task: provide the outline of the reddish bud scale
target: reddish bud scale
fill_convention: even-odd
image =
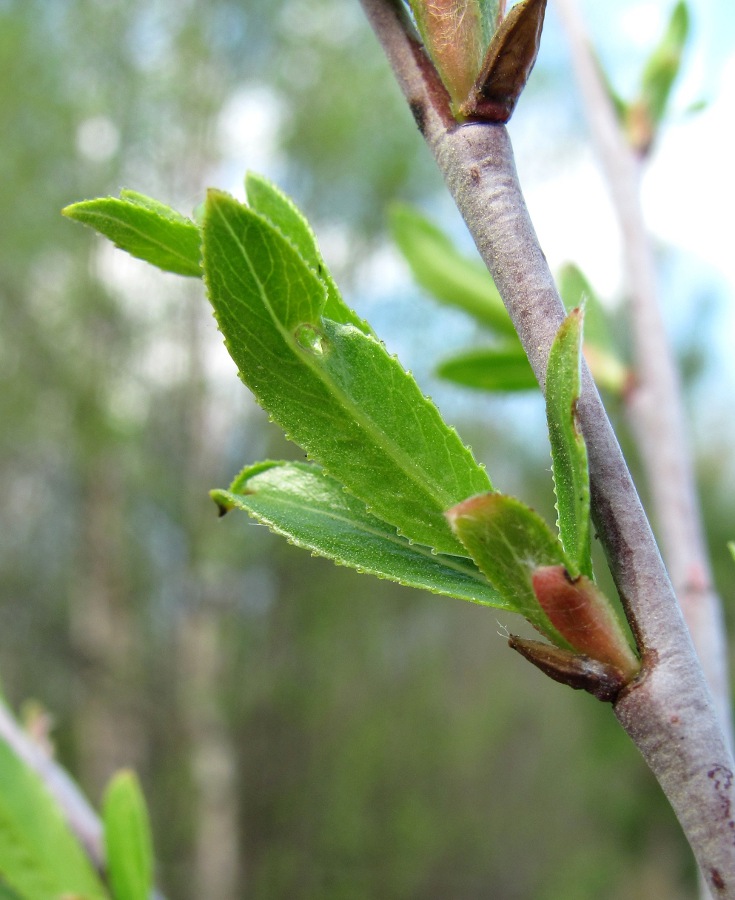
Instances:
[[[571,579],[564,566],[557,565],[537,568],[532,577],[533,588],[540,605],[555,628],[576,651],[592,659],[614,667],[629,681],[638,671],[641,665],[630,647],[617,618],[607,599],[592,581],[584,576]]]

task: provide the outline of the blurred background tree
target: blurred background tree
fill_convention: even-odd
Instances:
[[[152,808],[161,887],[171,898],[486,898],[548,900],[687,897],[693,889],[694,870],[674,817],[605,706],[549,682],[507,650],[493,612],[372,580],[307,557],[236,515],[219,522],[206,490],[227,484],[244,461],[297,454],[253,404],[221,346],[200,286],[148,269],[60,218],[59,208],[72,201],[133,187],[190,212],[210,183],[241,193],[241,176],[248,167],[274,178],[308,213],[344,291],[471,442],[498,485],[554,517],[541,397],[491,398],[442,385],[431,375],[435,360],[473,335],[469,321],[420,297],[386,235],[386,207],[395,199],[417,201],[468,247],[465,235],[357,5],[339,0],[153,0],[5,0],[0,3],[0,173],[6,213],[0,222],[0,465],[5,510],[0,558],[0,671],[7,696],[37,726],[49,709],[57,752],[95,802],[111,773],[124,763],[138,769]],[[533,212],[552,261],[575,257],[608,299],[620,297],[615,271],[618,248],[601,187],[598,219],[588,219],[589,149],[552,7],[538,66],[511,128]],[[724,541],[735,536],[731,416],[732,366],[715,376],[734,323],[726,271],[661,243],[662,270],[673,335],[685,366],[716,571],[725,600],[734,596]],[[620,23],[599,35],[602,57],[638,65],[646,50],[626,40],[626,15],[651,28],[649,47],[667,14],[667,3],[620,5]],[[701,2],[692,9],[711,67],[720,63],[724,46]],[[714,148],[710,128],[713,105],[696,126]],[[664,136],[660,165],[674,152]]]

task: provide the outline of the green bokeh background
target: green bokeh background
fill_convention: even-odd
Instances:
[[[385,235],[387,205],[394,199],[419,202],[467,244],[421,141],[355,0],[5,0],[0,3],[0,185],[0,475],[3,503],[0,555],[0,673],[8,699],[38,723],[38,703],[51,714],[57,752],[96,804],[111,773],[124,764],[137,768],[151,806],[161,888],[170,898],[383,900],[496,898],[500,900],[674,900],[694,895],[694,872],[684,840],[657,787],[606,706],[550,682],[507,649],[493,612],[372,580],[308,556],[234,514],[218,523],[207,489],[226,485],[245,461],[299,456],[249,399],[220,343],[199,284],[158,273],[118,253],[58,213],[68,202],[133,187],[190,212],[210,183],[236,191],[245,168],[258,167],[292,193],[313,220],[346,294],[415,372],[505,490],[515,491],[554,521],[547,452],[539,399],[489,399],[439,385],[430,371],[447,346],[476,336],[460,314],[439,310],[412,287]],[[585,137],[558,28],[551,19],[543,55],[515,122],[519,160],[531,169],[560,160]],[[722,449],[728,434],[695,435],[717,575],[726,600],[732,602],[732,569],[723,545],[734,536],[732,469]],[[690,387],[711,421],[727,418],[725,392],[700,388],[707,370],[707,312],[727,302],[716,280],[704,273],[705,310],[678,343]],[[667,249],[661,248],[662,272],[678,272]]]

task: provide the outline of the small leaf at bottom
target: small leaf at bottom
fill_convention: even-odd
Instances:
[[[369,513],[364,503],[346,492],[343,486],[316,466],[302,463],[264,462],[245,469],[232,485],[229,491],[215,490],[211,495],[223,511],[233,508],[241,509],[294,544],[340,564],[412,587],[488,606],[510,608],[472,562],[464,558],[437,554],[398,535],[394,528]]]

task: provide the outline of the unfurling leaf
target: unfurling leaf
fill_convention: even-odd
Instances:
[[[560,268],[557,279],[560,295],[568,312],[577,307],[584,305],[584,334],[583,353],[592,375],[598,386],[619,395],[623,393],[630,383],[632,376],[622,357],[616,342],[608,315],[599,298],[582,272],[575,264],[569,263]]]
[[[576,308],[567,317],[559,328],[550,351],[546,376],[546,409],[552,460],[552,469],[557,500],[558,522],[560,538],[569,562],[569,572],[575,577],[581,573],[591,578],[592,572],[590,549],[590,493],[588,463],[586,445],[578,424],[576,409],[581,387],[580,363],[581,359],[582,311]]]
[[[103,805],[104,834],[108,876],[114,892],[115,900],[149,900],[153,884],[153,852],[150,825],[145,801],[136,776],[132,771],[122,770],[115,775],[106,789]]]
[[[516,498],[498,493],[487,493],[469,499],[448,510],[446,515],[454,531],[491,584],[506,600],[508,604],[557,645],[568,649],[572,647],[553,625],[539,603],[533,588],[532,578],[535,570],[543,566],[564,565],[566,561],[559,541],[540,516]]]

